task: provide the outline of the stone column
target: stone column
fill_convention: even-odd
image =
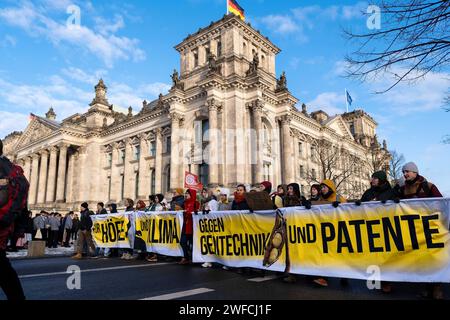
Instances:
[[[256,184],[262,182],[263,170],[263,156],[262,133],[263,135],[262,128],[262,108],[263,108],[261,100],[256,100],[252,105],[252,109],[254,125],[254,129],[256,132],[256,139],[255,143],[257,148],[252,148],[252,151],[256,152],[255,156],[251,158],[256,159],[255,169],[255,173],[253,179],[253,183]]]
[[[48,180],[47,184],[46,201],[48,203],[53,203],[55,200],[56,175],[57,169],[57,157],[58,149],[54,146],[50,148],[50,161],[48,171]]]
[[[139,199],[145,200],[148,199],[149,192],[150,186],[149,168],[147,167],[145,158],[149,152],[149,143],[146,139],[146,134],[139,134],[140,143],[140,147],[139,168],[139,194],[135,196]]]
[[[218,142],[218,123],[217,114],[220,107],[214,99],[208,100],[209,122],[209,183],[209,187],[216,187],[219,183],[219,168],[218,161],[219,163],[218,151],[219,147]]]
[[[39,163],[40,155],[38,154],[33,154],[32,157],[31,174],[29,195],[28,200],[29,204],[36,204],[37,193],[39,174]]]
[[[118,167],[119,161],[120,161],[119,156],[120,153],[119,148],[119,144],[115,142],[112,145],[112,155],[111,176],[111,197],[110,201],[114,202],[118,202],[120,198],[120,186],[121,182],[120,167]]]
[[[58,172],[57,183],[56,202],[57,202],[61,203],[65,201],[65,195],[66,173],[66,169],[67,153],[68,145],[62,144],[60,145],[59,146],[59,157]]]
[[[171,135],[171,153],[170,176],[170,188],[173,189],[177,188],[182,187],[180,179],[180,169],[183,165],[183,160],[180,156],[181,141],[180,123],[183,119],[181,114],[175,113],[170,114],[172,122]]]
[[[156,152],[155,163],[155,189],[156,193],[162,193],[163,188],[162,181],[163,181],[162,176],[163,169],[162,156],[162,146],[163,142],[162,135],[162,129],[158,127],[155,131]]]
[[[40,152],[41,156],[40,168],[39,177],[39,181],[37,193],[37,204],[41,204],[45,203],[46,189],[47,180],[48,164],[48,156],[49,154],[47,150],[43,150]]]
[[[294,170],[293,172],[294,167],[292,153],[292,140],[290,132],[290,126],[291,118],[289,115],[281,116],[282,134],[282,144],[283,148],[282,153],[282,161],[283,165],[282,170],[282,179],[283,183],[288,184],[294,182]]]
[[[27,180],[30,182],[30,174],[32,158],[31,158],[28,156],[27,155],[24,159],[24,164],[23,171],[24,169],[24,174]]]
[[[129,163],[133,158],[133,147],[131,138],[126,138],[125,141],[125,152],[124,175],[124,198],[129,198],[134,200],[133,197],[135,187],[134,183],[132,183],[134,180],[134,176],[135,174],[133,168],[134,168],[134,164]]]

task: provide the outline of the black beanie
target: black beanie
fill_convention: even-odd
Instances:
[[[383,171],[379,171],[375,172],[372,176],[372,178],[377,178],[382,182],[388,181],[387,180],[387,176],[385,172]]]
[[[81,204],[81,208],[82,207],[86,209],[88,208],[88,203],[85,202]]]

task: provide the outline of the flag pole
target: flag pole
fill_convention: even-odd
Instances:
[[[228,0],[226,0],[227,14],[228,16],[229,13]]]
[[[345,90],[345,95],[346,107],[346,111],[348,114],[349,111],[348,100],[346,87]]]

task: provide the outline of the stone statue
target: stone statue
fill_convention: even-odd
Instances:
[[[105,105],[109,107],[109,103],[106,97],[107,88],[104,83],[102,79],[100,79],[98,83],[95,87],[95,97],[91,103],[91,106],[97,103]]]
[[[184,88],[184,87],[183,83],[181,83],[179,75],[177,70],[175,68],[174,71],[171,77],[172,79],[173,84],[172,89],[175,88],[177,88],[183,90]]]
[[[163,100],[163,96],[161,92],[158,97],[157,107],[160,108],[162,108],[164,104]]]
[[[255,53],[253,57],[253,59],[247,72],[247,75],[250,75],[256,72],[258,72],[257,71],[259,64],[259,58],[257,53]]]
[[[132,112],[132,108],[133,107],[129,106],[128,111],[128,116],[130,119],[133,115]]]
[[[306,115],[307,113],[307,107],[303,102],[302,107],[302,113]]]
[[[220,73],[220,66],[217,62],[215,55],[210,52],[208,55],[208,66],[211,73]]]
[[[287,82],[285,73],[283,70],[281,77],[280,75],[280,79],[277,80],[277,91],[283,90],[287,89]]]

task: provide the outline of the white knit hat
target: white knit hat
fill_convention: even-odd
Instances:
[[[419,171],[417,165],[413,162],[410,162],[406,163],[402,168],[403,173],[404,171],[408,171],[412,172],[419,173]]]

